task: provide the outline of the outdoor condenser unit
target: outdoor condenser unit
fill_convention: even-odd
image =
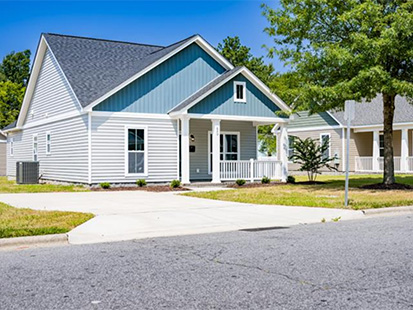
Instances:
[[[21,161],[16,163],[16,183],[19,184],[37,184],[39,181],[39,162],[31,161],[23,162]]]

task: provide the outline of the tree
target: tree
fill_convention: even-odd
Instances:
[[[329,145],[329,140],[326,140],[324,143],[320,144],[315,140],[310,138],[303,140],[298,137],[294,136],[293,149],[293,155],[289,157],[291,161],[300,165],[300,171],[306,171],[308,178],[309,182],[315,182],[317,175],[321,173],[320,169],[324,167],[328,168],[330,170],[337,170],[337,168],[330,164],[330,163],[336,159],[336,157],[330,157],[328,153]]]
[[[23,99],[25,90],[25,87],[23,87],[19,84],[14,83],[10,81],[2,81],[0,84],[0,129],[8,125],[14,121],[18,116]]]
[[[350,99],[361,101],[362,97],[370,101],[379,93],[383,95],[384,163],[383,184],[388,185],[395,184],[393,153],[393,120],[395,105],[395,98],[397,94],[413,100],[413,0],[351,0],[347,1],[335,0],[328,1],[322,0],[281,0],[280,8],[275,10],[263,4],[263,13],[271,25],[264,30],[274,39],[275,46],[268,49],[270,57],[275,53],[299,75],[303,83],[297,105],[302,109],[308,109],[311,113],[335,109],[343,109],[344,101]]]
[[[276,154],[277,148],[277,143],[273,133],[272,132],[273,125],[265,125],[263,126],[259,126],[258,129],[258,138],[260,142],[260,144],[259,151],[267,156],[272,156]]]
[[[226,58],[235,66],[245,66],[252,72],[262,81],[267,85],[271,81],[272,75],[274,72],[274,68],[272,64],[265,64],[262,57],[254,57],[251,53],[249,47],[242,45],[239,36],[233,37],[228,37],[223,40],[223,42],[218,44],[217,48],[218,52]]]
[[[22,86],[26,86],[29,78],[30,70],[30,58],[31,54],[30,50],[26,50],[18,53],[12,52],[4,57],[2,62],[0,65],[0,81],[3,80],[3,81],[7,80],[17,84],[21,84]]]

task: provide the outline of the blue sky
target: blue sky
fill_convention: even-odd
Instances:
[[[63,1],[17,1],[1,2],[0,19],[0,54],[1,58],[11,51],[19,51],[29,48],[34,54],[40,34],[44,32],[49,32],[152,44],[167,45],[196,33],[200,34],[208,41],[215,46],[227,36],[239,36],[243,44],[252,48],[252,53],[257,56],[266,55],[266,51],[262,48],[262,44],[271,44],[271,39],[262,31],[268,24],[266,20],[261,14],[260,4],[264,2],[276,6],[278,1],[237,0],[239,1],[105,1],[92,1],[88,2],[78,1],[67,2]],[[285,71],[282,64],[277,59],[266,59],[266,62],[273,62],[277,71]]]

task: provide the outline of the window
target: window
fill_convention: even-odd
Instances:
[[[220,136],[220,160],[232,160],[234,161],[239,160],[239,132],[229,133],[222,132]],[[209,133],[209,138],[208,142],[209,146],[209,173],[212,173],[212,160],[213,154],[212,137],[212,133]]]
[[[234,82],[234,101],[237,102],[246,102],[246,83],[244,82]]]
[[[380,155],[378,156],[383,157],[384,157],[384,136],[385,135],[381,134],[379,136],[379,153]]]
[[[126,174],[138,174],[142,175],[147,173],[147,161],[146,139],[146,128],[131,128],[127,127],[126,130],[127,140],[126,161],[127,165],[126,170]]]
[[[321,134],[320,137],[320,145],[322,146],[326,144],[328,144],[328,147],[323,154],[323,159],[325,159],[331,157],[331,152],[330,147],[331,149],[330,142],[330,134],[326,133],[327,134]]]
[[[14,138],[11,138],[10,141],[10,156],[14,156]]]
[[[33,134],[33,161],[38,161],[38,137],[36,133],[34,136]]]
[[[51,154],[51,134],[50,132],[46,132],[46,154],[49,154],[47,155]]]
[[[289,161],[292,155],[293,157],[294,151],[294,136],[288,136],[288,159]]]

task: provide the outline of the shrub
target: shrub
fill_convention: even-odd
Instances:
[[[244,179],[237,179],[235,183],[239,186],[243,186],[246,182]]]
[[[100,183],[100,187],[103,189],[109,189],[111,186],[112,185],[108,182],[102,182],[104,183]]]
[[[261,179],[261,183],[264,184],[269,184],[271,181],[271,179],[265,176]]]
[[[171,189],[172,188],[176,188],[180,187],[181,183],[179,180],[172,180],[170,184]]]
[[[289,175],[287,178],[287,183],[289,183],[294,184],[296,181],[294,176]]]
[[[147,184],[145,180],[144,179],[140,179],[136,181],[136,185],[140,187],[146,186]]]

